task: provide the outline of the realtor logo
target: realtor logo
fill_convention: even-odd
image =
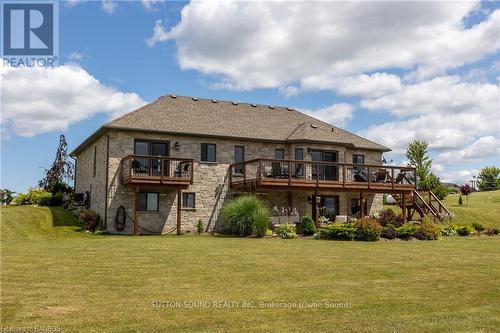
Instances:
[[[8,2],[3,2],[1,16],[3,23],[1,24],[3,41],[1,45],[3,50],[2,55],[4,65],[15,67],[53,67],[57,65],[58,59],[58,3],[53,1],[45,0],[40,1],[32,0],[34,2],[28,2],[24,3],[20,1],[14,3]]]
[[[42,3],[18,4],[4,4],[3,9],[3,34],[4,46],[3,44],[4,55],[53,55],[54,47],[54,5],[51,3]]]

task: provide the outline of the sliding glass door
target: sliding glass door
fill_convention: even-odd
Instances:
[[[316,179],[316,173],[319,172],[319,180],[338,180],[338,173],[337,166],[333,165],[327,165],[321,164],[317,167],[316,163],[312,163],[312,169],[313,179]],[[337,162],[337,152],[333,151],[329,151],[313,150],[311,153],[311,160],[321,162]]]

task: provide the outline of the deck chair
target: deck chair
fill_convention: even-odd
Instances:
[[[394,182],[395,183],[397,184],[402,183],[403,179],[406,179],[406,172],[400,172],[397,176]]]
[[[387,171],[386,169],[378,169],[376,175],[376,182],[385,182],[387,177],[388,172]]]
[[[354,180],[357,182],[366,182],[367,180],[367,175],[365,170],[361,169],[355,169],[354,172]]]

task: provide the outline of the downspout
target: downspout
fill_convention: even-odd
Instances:
[[[106,165],[105,186],[105,202],[104,223],[104,229],[106,232],[107,226],[108,204],[109,188],[108,189],[109,176],[109,135],[106,135],[107,140],[106,157]]]

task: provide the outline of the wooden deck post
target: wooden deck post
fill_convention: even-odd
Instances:
[[[360,203],[361,207],[359,208],[361,208],[360,217],[363,218],[365,217],[365,204],[366,206],[365,199],[363,193],[363,191],[360,191]]]
[[[403,192],[402,195],[402,212],[403,224],[406,223],[407,223],[407,214],[406,197],[406,192]]]
[[[319,226],[319,219],[318,204],[317,200],[319,197],[317,196],[317,192],[315,192],[312,196],[311,205],[312,203],[312,214],[315,226],[316,226],[317,229]]]
[[[178,186],[177,189],[177,235],[180,235],[181,233],[181,205],[182,199],[181,197],[182,195],[180,186]]]
[[[134,220],[133,233],[134,235],[138,235],[139,233],[138,222],[139,224],[138,217],[138,200],[139,186],[137,183],[134,188]]]

